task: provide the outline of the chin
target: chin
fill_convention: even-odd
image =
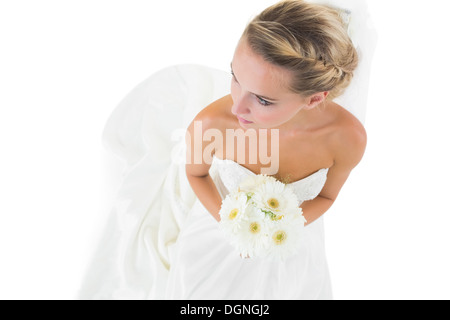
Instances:
[[[250,129],[255,128],[255,123],[248,124],[244,124],[239,122],[240,127],[244,129]]]

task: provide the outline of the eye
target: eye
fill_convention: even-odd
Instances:
[[[273,104],[273,103],[270,102],[258,96],[256,96],[257,99],[259,103],[260,104],[264,106],[269,106]]]

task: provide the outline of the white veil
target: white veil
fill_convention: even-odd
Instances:
[[[366,0],[307,0],[308,2],[326,5],[334,8],[340,11],[343,19],[348,25],[348,32],[359,55],[359,64],[357,70],[355,71],[353,80],[343,95],[335,99],[336,102],[348,110],[360,120],[364,125],[366,115],[370,76],[372,61],[377,41],[377,34],[370,16],[368,9],[368,5]]]
[[[173,160],[182,157],[184,142],[184,131],[197,113],[208,104],[229,93],[230,73],[198,65],[176,65],[159,71],[140,84],[127,95],[112,113],[106,124],[103,134],[103,142],[107,150],[123,163],[121,171],[121,182],[98,248],[88,269],[79,294],[80,299],[160,299],[164,297],[165,284],[170,266],[171,247],[175,242],[184,219],[195,201],[195,196],[186,178],[183,162]],[[351,13],[349,31],[361,57],[361,61],[352,83],[343,96],[335,100],[350,111],[364,124],[371,62],[377,36],[371,27],[365,0],[333,0],[328,1],[312,1],[342,8]]]

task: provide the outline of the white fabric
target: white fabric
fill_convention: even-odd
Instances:
[[[284,264],[280,263],[268,263],[254,259],[241,259],[221,236],[217,223],[196,198],[185,176],[184,159],[184,132],[196,114],[208,104],[228,94],[231,78],[229,73],[197,65],[180,65],[167,68],[155,74],[132,90],[113,112],[104,129],[103,140],[106,148],[124,163],[123,178],[101,242],[88,270],[79,294],[79,299],[208,299],[219,298],[226,299],[257,298],[328,299],[332,297],[323,243],[323,224],[321,219],[306,227],[308,238],[301,253]],[[339,102],[364,122],[372,46],[368,46],[368,54],[360,45],[359,50],[364,52],[359,80]],[[231,161],[214,158],[210,173],[223,197],[244,176],[250,173],[247,169]],[[308,177],[293,184],[302,200],[313,199],[321,190],[326,180],[327,167]],[[360,31],[361,39],[354,39],[362,46],[365,33]]]
[[[317,220],[303,230],[302,243],[299,253],[283,262],[275,262],[262,259],[242,259],[237,251],[227,242],[226,237],[220,230],[217,222],[197,200],[189,214],[180,234],[173,252],[173,257],[166,294],[167,299],[278,299],[331,299],[331,287],[325,255],[322,219]],[[231,160],[223,160],[213,157],[210,173],[223,196],[236,187],[253,172]],[[290,184],[300,201],[313,200],[320,192],[325,184],[328,169],[324,168],[305,178]]]
[[[80,292],[80,299],[151,299],[164,298],[164,290],[170,265],[169,248],[176,241],[180,228],[196,198],[185,175],[184,164],[179,160],[183,158],[184,136],[180,137],[194,117],[203,107],[229,93],[230,74],[197,65],[182,65],[167,68],[153,75],[130,92],[114,111],[106,124],[103,136],[104,146],[124,162],[123,180],[119,190],[102,239],[88,271]]]

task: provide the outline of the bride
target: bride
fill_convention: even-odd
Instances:
[[[237,45],[231,64],[231,94],[226,83],[229,79],[219,71],[199,66],[177,66],[161,71],[135,89],[114,112],[105,129],[105,142],[113,152],[126,162],[127,166],[107,231],[81,291],[81,298],[108,299],[332,299],[332,294],[324,248],[323,215],[332,205],[351,172],[363,157],[367,136],[362,121],[334,99],[342,96],[357,72],[361,58],[343,20],[344,12],[326,6],[295,0],[280,2],[266,9],[249,23]],[[297,254],[284,261],[274,261],[240,256],[227,241],[219,227],[221,200],[247,177],[264,172],[290,185],[300,200],[306,223],[302,245]],[[232,132],[255,133],[256,140],[235,146],[228,134]],[[270,169],[260,150],[264,136],[270,148]],[[211,130],[225,138],[219,143],[207,137]],[[186,138],[174,143],[174,134],[182,126],[182,135]]]

